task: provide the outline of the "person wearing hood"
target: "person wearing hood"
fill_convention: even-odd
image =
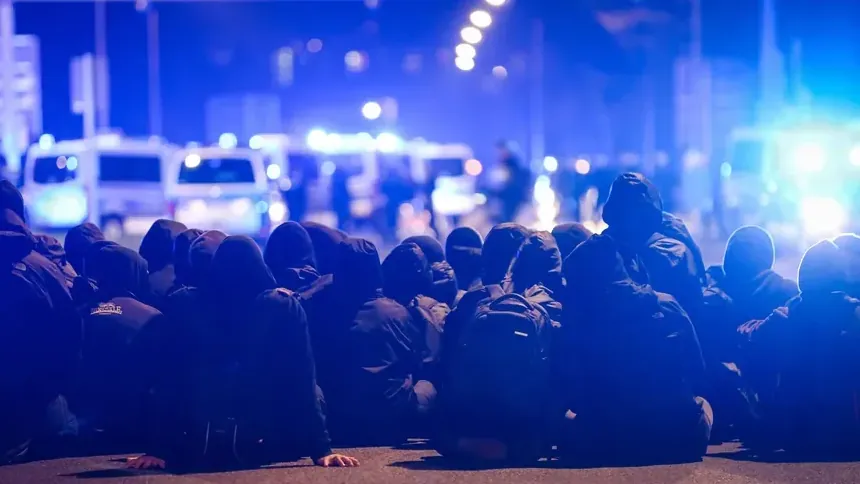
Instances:
[[[691,252],[697,276],[704,285],[706,279],[706,270],[702,253],[700,248],[693,238],[686,225],[682,219],[668,212],[664,211],[662,215],[662,234],[666,236],[682,242]]]
[[[203,234],[203,231],[199,229],[189,229],[180,233],[176,238],[174,242],[173,255],[173,261],[175,277],[174,283],[167,295],[183,287],[189,283],[190,275],[190,262],[189,253],[191,245],[199,236]]]
[[[430,265],[433,276],[433,284],[427,295],[449,306],[453,306],[458,294],[458,288],[456,276],[454,270],[445,258],[445,253],[443,248],[439,241],[430,236],[423,235],[421,236],[413,236],[404,240],[403,243],[412,243],[416,245],[421,249]]]
[[[470,227],[458,227],[449,234],[446,240],[445,255],[454,271],[459,289],[457,298],[454,303],[454,307],[465,293],[481,286],[482,266],[481,257],[483,241],[479,233]]]
[[[84,258],[88,248],[94,243],[106,240],[105,236],[99,228],[94,224],[87,222],[70,229],[67,233],[64,240],[64,246],[67,259],[77,274],[82,274],[84,269],[83,266]]]
[[[565,457],[585,459],[592,464],[615,463],[648,463],[699,460],[706,451],[713,418],[708,403],[699,397],[704,373],[704,365],[695,331],[689,319],[674,299],[634,280],[628,272],[629,262],[620,254],[620,245],[609,235],[595,235],[575,249],[566,261],[565,270],[567,281],[561,337],[567,351],[556,355],[556,365],[565,370],[561,375],[567,382],[561,389],[559,418],[563,413],[559,449]]]
[[[334,273],[337,266],[337,259],[339,252],[339,244],[348,238],[345,232],[314,222],[302,222],[301,224],[307,232],[311,240],[314,249],[315,259],[318,264],[316,268],[320,274],[325,275]]]
[[[415,327],[413,331],[420,337],[415,341],[417,350],[421,355],[423,364],[420,372],[414,376],[419,380],[426,380],[433,384],[438,384],[438,362],[441,340],[445,319],[450,311],[449,307],[427,295],[432,288],[433,280],[432,270],[421,248],[413,243],[404,243],[394,249],[382,263],[383,279],[383,294],[409,309]]]
[[[183,344],[195,353],[191,367],[174,369],[181,382],[173,387],[188,389],[179,395],[180,405],[172,406],[174,415],[166,420],[172,428],[159,439],[160,445],[142,459],[129,463],[134,468],[163,467],[172,462],[181,467],[190,466],[223,465],[214,454],[208,454],[210,445],[217,445],[219,426],[231,425],[233,437],[229,442],[221,442],[240,466],[258,465],[310,456],[317,465],[352,467],[358,465],[357,459],[332,453],[316,377],[305,314],[300,303],[290,292],[280,288],[266,265],[259,247],[250,237],[230,236],[221,242],[212,259],[208,278],[200,288],[204,317],[175,323],[190,326]],[[194,449],[204,449],[201,455],[193,456]]]
[[[20,193],[9,181],[0,181],[0,289],[0,369],[0,439],[0,465],[31,457],[39,443],[46,443],[64,432],[74,431],[75,424],[67,409],[65,397],[72,384],[73,371],[77,366],[81,345],[81,320],[76,312],[64,278],[56,265],[38,253],[36,240],[24,222],[24,203]]]
[[[316,268],[317,264],[312,240],[306,229],[298,223],[290,221],[278,226],[269,237],[264,253],[266,263],[273,274],[279,286],[297,292],[315,283],[322,277]]]
[[[511,263],[523,243],[530,233],[528,229],[519,224],[508,222],[495,225],[488,234],[482,250],[483,280],[484,285],[503,284]]]
[[[587,240],[594,233],[581,223],[566,223],[555,226],[551,232],[557,243],[562,259],[566,259],[578,245]]]
[[[753,392],[757,396],[756,415],[761,417],[757,427],[751,429],[744,439],[746,444],[763,451],[782,449],[799,457],[828,458],[856,457],[860,451],[860,420],[857,413],[857,396],[860,392],[860,357],[860,301],[845,294],[848,287],[847,261],[844,253],[832,241],[824,240],[811,247],[803,256],[798,272],[799,295],[764,319],[746,323],[737,330],[746,338],[741,369]]]
[[[625,258],[632,259],[635,255],[641,260],[650,283],[654,290],[672,295],[690,316],[696,325],[702,309],[702,283],[694,254],[686,244],[664,233],[662,202],[656,188],[643,175],[636,173],[626,173],[619,176],[613,183],[603,211],[603,219],[608,225],[606,232],[618,242]]]
[[[77,381],[75,397],[71,402],[88,436],[98,440],[93,443],[106,452],[119,449],[100,445],[128,445],[141,437],[141,428],[137,428],[143,409],[140,404],[148,390],[145,376],[148,361],[158,349],[145,346],[140,336],[146,326],[157,323],[163,316],[159,311],[143,302],[149,299],[149,281],[146,261],[135,251],[118,245],[105,245],[86,259],[86,276],[94,282],[95,292],[84,312],[82,362]]]
[[[142,257],[147,261],[149,269],[150,286],[156,301],[162,301],[173,286],[175,281],[174,250],[175,241],[179,234],[188,229],[184,224],[170,220],[158,219],[150,228],[141,241],[139,252]]]
[[[420,339],[407,309],[401,304],[383,295],[383,276],[377,248],[370,242],[362,239],[348,239],[340,244],[339,264],[334,275],[334,289],[338,299],[338,306],[325,323],[326,338],[316,348],[320,354],[320,380],[330,414],[331,430],[336,442],[359,445],[400,443],[406,438],[405,429],[418,416],[428,411],[435,392],[430,385],[416,381],[414,376],[421,368]]]
[[[67,288],[71,289],[77,273],[68,261],[66,253],[62,245],[59,240],[51,236],[45,235],[34,235],[37,245],[36,250],[47,259],[54,263],[63,275]]]

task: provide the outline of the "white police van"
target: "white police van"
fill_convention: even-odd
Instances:
[[[267,237],[273,227],[285,220],[287,216],[287,208],[277,193],[270,189],[267,179],[264,156],[260,151],[247,148],[223,147],[219,146],[203,147],[190,146],[175,152],[169,165],[166,192],[174,219],[188,226],[206,230],[219,230],[232,235],[247,235],[255,237]]]
[[[164,184],[166,163],[175,147],[156,137],[142,140],[123,137],[118,134],[102,134],[89,139],[56,141],[49,135],[43,135],[38,142],[28,149],[25,162],[23,194],[30,209],[28,214],[31,225],[43,229],[66,229],[86,221],[100,225],[109,239],[115,240],[126,234],[143,234],[153,221],[168,214],[168,206],[164,194]]]

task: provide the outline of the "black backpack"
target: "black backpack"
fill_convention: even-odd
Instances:
[[[549,331],[551,323],[547,311],[539,305],[520,294],[507,294],[498,286],[489,286],[489,297],[478,308],[473,319],[462,330],[453,357],[454,371],[447,383],[448,405],[460,415],[460,422],[471,422],[471,429],[461,428],[464,433],[477,434],[465,436],[513,439],[524,437],[523,433],[532,434],[541,427],[540,422],[545,413],[549,382]]]

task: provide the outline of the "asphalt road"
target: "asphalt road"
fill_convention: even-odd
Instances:
[[[787,484],[798,483],[823,483],[832,484],[860,482],[860,466],[855,463],[765,463],[752,460],[735,444],[711,447],[709,454],[702,462],[682,465],[580,469],[564,468],[560,462],[541,462],[531,468],[470,470],[452,469],[435,452],[425,449],[411,449],[367,448],[342,451],[360,458],[362,466],[356,469],[326,469],[314,467],[307,460],[248,471],[177,476],[158,472],[125,470],[123,463],[126,456],[107,456],[61,459],[0,468],[0,484],[43,484],[72,482],[77,479],[91,479],[101,484],[139,483],[154,484],[185,484],[208,483],[226,484],[299,483],[365,483],[370,484],[393,483],[459,483],[478,484],[509,483],[574,484],[608,483],[617,484],[731,483],[746,484],[771,483]]]

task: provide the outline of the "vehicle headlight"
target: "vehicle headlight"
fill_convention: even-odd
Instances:
[[[287,213],[286,205],[283,202],[277,201],[271,203],[268,208],[268,214],[271,221],[276,223],[284,221]]]
[[[59,190],[39,198],[34,208],[39,218],[43,219],[52,225],[61,226],[71,226],[76,225],[84,221],[87,216],[87,203],[86,196],[80,190],[74,189],[72,190]]]
[[[805,173],[814,173],[823,171],[826,162],[826,151],[822,145],[815,143],[809,143],[798,146],[794,158],[795,166],[798,171]]]
[[[842,232],[847,217],[846,212],[841,203],[832,198],[807,197],[802,200],[800,206],[800,213],[806,232],[812,235],[823,236]]]
[[[233,200],[230,205],[230,209],[231,213],[237,216],[241,216],[246,214],[250,211],[254,209],[253,204],[250,199],[244,198]]]

